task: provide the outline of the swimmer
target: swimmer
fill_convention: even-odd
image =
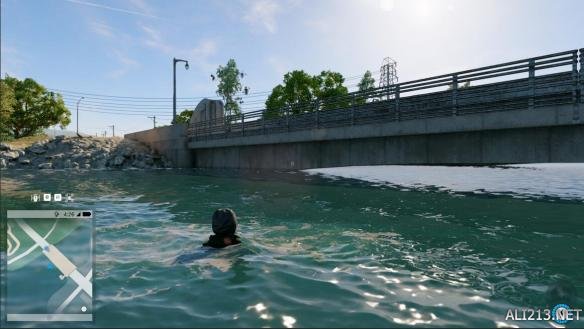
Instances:
[[[212,218],[212,229],[215,234],[210,236],[208,241],[203,244],[204,247],[223,248],[232,245],[236,245],[241,243],[239,237],[235,234],[237,227],[237,220],[235,212],[227,207],[223,209],[219,209],[214,212]]]

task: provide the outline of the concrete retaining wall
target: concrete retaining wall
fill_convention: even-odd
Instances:
[[[584,162],[584,125],[575,125],[478,131],[451,133],[416,135],[406,135],[355,139],[273,144],[251,145],[197,149],[194,155],[194,166],[203,168],[280,169],[299,169],[359,165],[401,164],[456,165],[476,165],[551,162]]]
[[[179,124],[178,125],[168,126],[127,134],[123,137],[133,140],[138,141],[147,145],[168,159],[172,161],[173,166],[184,168],[192,167],[192,151],[187,148],[187,124]]]

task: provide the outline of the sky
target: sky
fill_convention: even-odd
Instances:
[[[271,89],[279,83],[286,72],[300,68],[314,75],[326,69],[341,72],[346,79],[346,85],[353,89],[365,71],[370,69],[377,81],[383,57],[396,59],[399,82],[583,47],[581,30],[584,19],[584,1],[574,0],[316,0],[58,0],[1,0],[1,73],[20,78],[30,77],[51,90],[61,92],[72,115],[72,123],[67,129],[76,130],[76,103],[83,95],[79,108],[79,131],[89,134],[111,134],[111,125],[115,125],[116,135],[151,128],[154,122],[150,117],[156,115],[158,125],[170,124],[172,116],[172,57],[189,60],[189,70],[177,64],[177,82],[178,112],[193,107],[204,97],[216,98],[216,83],[209,76],[232,57],[244,73],[243,84],[249,87],[250,94],[244,98],[243,111],[261,109]]]

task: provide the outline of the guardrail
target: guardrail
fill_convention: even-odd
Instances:
[[[574,104],[584,102],[584,48],[468,70],[400,83],[389,87],[375,88],[365,91],[298,104],[273,111],[260,110],[196,123],[189,125],[188,134],[191,141],[239,137],[244,136],[278,133],[319,128],[336,127],[444,116],[456,116],[474,113],[511,110],[516,109],[532,109],[551,105]]]

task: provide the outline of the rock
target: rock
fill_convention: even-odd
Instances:
[[[42,163],[38,165],[38,169],[52,169],[53,167],[52,163],[50,162],[45,162],[47,163]]]
[[[0,143],[0,151],[10,151],[12,150],[11,146],[5,143]]]
[[[19,157],[22,157],[27,153],[23,150],[15,150],[19,153]]]
[[[19,158],[18,162],[23,165],[28,165],[32,162],[28,159],[24,158],[20,157],[22,158]]]
[[[112,164],[114,165],[112,166],[121,166],[123,163],[125,159],[122,155],[117,155],[113,160]]]
[[[92,165],[92,168],[97,169],[105,169],[106,165],[106,160],[97,160],[99,161],[94,161]]]
[[[91,164],[87,163],[86,162],[83,166],[84,169],[91,169]]]
[[[72,162],[72,168],[76,168],[75,169],[79,168],[79,163],[77,162]]]
[[[6,168],[7,164],[6,165],[6,160],[4,158],[0,158],[0,169]]]
[[[36,143],[34,144],[28,148],[28,152],[29,151],[36,154],[41,154],[46,153],[46,151],[45,147],[41,144]]]
[[[2,151],[4,152],[0,152],[0,157],[1,157],[10,161],[18,159],[19,155],[20,155],[19,152],[15,151]]]

